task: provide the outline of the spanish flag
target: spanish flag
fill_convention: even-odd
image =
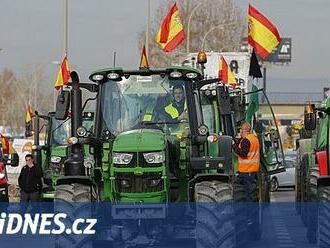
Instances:
[[[0,134],[2,150],[2,153],[5,154],[9,155],[10,154],[17,153],[15,149],[13,147],[8,138],[4,136],[1,134]]]
[[[165,52],[170,52],[174,50],[185,38],[185,35],[182,23],[179,16],[179,12],[175,2],[170,9],[168,13],[164,19],[158,32],[156,36],[156,41],[161,47]]]
[[[272,52],[273,49],[277,47],[281,40],[279,33],[277,29],[266,17],[253,7],[254,6],[249,5],[248,16],[248,42],[251,46],[255,48],[256,53],[263,59],[266,59],[268,55]]]
[[[140,61],[140,68],[149,68],[148,58],[146,53],[146,49],[144,45],[143,47]]]
[[[32,107],[29,103],[27,107],[26,106],[26,111],[25,126],[26,124],[25,136],[28,137],[32,136],[33,132],[32,134],[33,127],[32,129],[32,117],[33,113],[32,111]]]
[[[1,134],[0,133],[1,138],[2,152],[4,154],[9,154],[9,142],[8,138],[4,136]]]
[[[237,83],[233,72],[231,70],[223,56],[222,56],[219,62],[219,79],[224,82],[222,83],[229,84],[234,87],[235,87]]]
[[[63,85],[67,85],[70,78],[70,71],[67,59],[67,56],[64,57],[59,70],[55,84],[55,87],[58,91]]]

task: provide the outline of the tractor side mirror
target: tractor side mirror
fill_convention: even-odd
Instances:
[[[70,93],[71,92],[62,90],[58,96],[57,98],[56,107],[55,119],[60,120],[65,120],[68,116],[70,104]]]
[[[305,129],[311,131],[311,130],[315,130],[316,128],[316,113],[312,112],[310,113],[305,113],[304,118],[304,125]]]
[[[19,157],[17,153],[11,153],[13,154],[9,154],[8,157],[5,158],[5,162],[6,166],[17,167],[18,167],[19,163]]]

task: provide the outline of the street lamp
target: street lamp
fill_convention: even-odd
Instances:
[[[230,23],[223,23],[216,26],[211,27],[205,34],[202,41],[202,48],[204,51],[204,46],[206,38],[210,33],[216,29],[222,29],[223,31],[224,27],[236,24],[236,22],[232,22]]]

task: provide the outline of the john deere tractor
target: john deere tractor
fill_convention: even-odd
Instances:
[[[54,188],[57,178],[64,174],[64,168],[63,164],[66,159],[69,152],[68,147],[68,138],[71,137],[71,121],[70,117],[62,121],[55,119],[55,112],[50,112],[46,115],[40,115],[37,111],[33,117],[33,121],[35,126],[33,149],[36,163],[43,169],[43,177],[44,183],[41,197],[42,201],[53,201],[54,197]],[[94,118],[94,112],[83,112],[82,117],[83,122],[88,131],[92,127]],[[45,126],[44,134],[45,133],[43,143],[39,136]],[[87,157],[85,161],[89,161]]]
[[[301,186],[298,189],[297,195],[300,202],[300,207],[298,211],[301,215],[304,223],[307,227],[307,238],[312,243],[317,243],[319,247],[329,247],[330,243],[329,239],[330,235],[328,226],[328,222],[330,217],[329,206],[330,198],[329,147],[329,126],[330,104],[330,98],[328,98],[320,104],[308,104],[305,113],[304,124],[305,130],[311,133],[299,142],[299,149],[298,164],[299,168],[297,176]]]
[[[113,203],[110,219],[112,229],[117,228],[111,235],[104,235],[103,239],[118,243],[118,248],[128,244],[137,245],[146,245],[161,241],[161,233],[167,230],[172,238],[177,236],[187,239],[193,239],[197,247],[234,247],[238,242],[235,233],[246,234],[244,216],[235,221],[231,203],[245,201],[241,188],[235,184],[235,170],[233,166],[232,139],[236,132],[237,120],[243,119],[245,106],[240,99],[241,95],[231,98],[228,89],[216,79],[204,80],[200,71],[189,67],[169,67],[165,69],[144,69],[128,71],[120,68],[109,68],[93,72],[90,76],[91,83],[80,83],[76,72],[71,73],[72,82],[70,91],[62,91],[58,99],[56,118],[63,120],[67,118],[69,102],[71,102],[71,142],[68,159],[64,161],[64,176],[57,178],[55,190],[55,205],[62,203],[103,201]],[[140,213],[147,211],[150,219],[166,218],[166,204],[172,202],[197,202],[196,208],[185,207],[175,218],[182,218],[182,226],[189,217],[192,210],[196,217],[193,222],[189,220],[189,226],[193,232],[180,228],[170,227],[165,220],[159,229],[149,224],[140,229],[141,222],[148,223]],[[81,87],[98,94],[93,134],[87,135],[81,118],[82,106]],[[185,103],[184,111],[181,115],[173,110],[169,113],[169,106],[174,102],[173,89],[178,87],[183,88]],[[76,236],[69,242],[69,237],[61,236],[57,243],[70,243],[71,247],[77,247],[84,239],[80,236]],[[90,146],[87,153],[93,158],[93,163],[88,168],[84,162],[86,145]],[[148,213],[148,203],[158,203]],[[123,223],[127,223],[128,231],[123,231]],[[71,212],[76,215],[80,209]]]

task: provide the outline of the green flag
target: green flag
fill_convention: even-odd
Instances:
[[[259,101],[258,92],[256,92],[254,91],[258,91],[258,89],[253,83],[252,88],[252,92],[254,92],[256,93],[252,93],[250,97],[250,100],[246,113],[245,121],[250,123],[251,125],[253,117],[256,111],[257,112],[259,108]]]

